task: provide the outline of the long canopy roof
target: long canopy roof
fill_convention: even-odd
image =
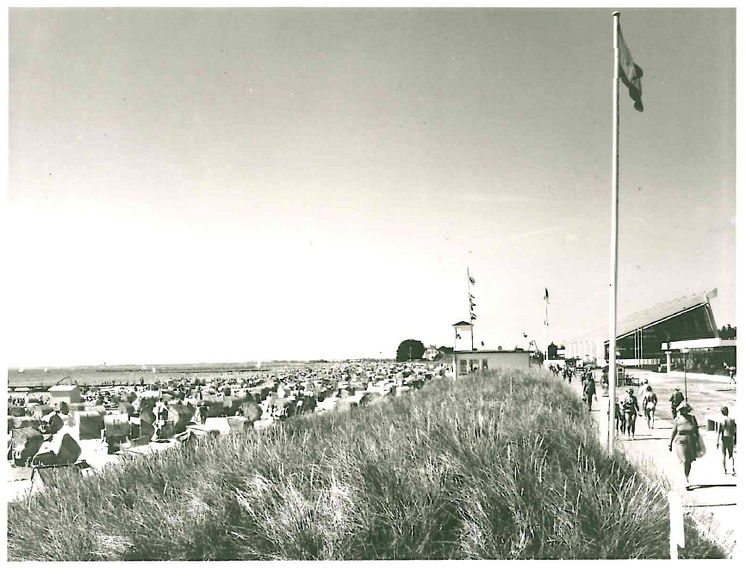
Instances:
[[[703,292],[660,303],[649,308],[634,313],[617,322],[617,339],[627,336],[636,330],[649,328],[669,319],[702,306],[709,306],[709,299],[717,296],[717,288],[707,292]],[[609,335],[608,326],[598,328],[589,333],[574,339],[569,342],[603,339],[605,343],[609,341]],[[713,318],[711,331],[716,337],[717,329]]]

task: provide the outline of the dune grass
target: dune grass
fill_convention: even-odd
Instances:
[[[83,479],[61,468],[45,491],[8,506],[8,556],[10,560],[464,559],[566,559],[667,558],[669,521],[665,486],[645,479],[623,456],[607,457],[597,441],[596,431],[578,398],[564,383],[537,369],[529,373],[495,372],[453,382],[444,378],[430,382],[420,391],[368,408],[294,419],[263,432],[206,438],[189,447],[174,448],[150,457],[132,457]],[[723,557],[723,551],[687,526],[687,547],[682,556],[693,558]]]

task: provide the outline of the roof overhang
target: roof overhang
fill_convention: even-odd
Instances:
[[[661,349],[664,350],[700,349],[706,348],[727,347],[736,347],[737,341],[735,340],[728,340],[717,338],[703,338],[705,339],[687,340],[672,342],[665,342],[661,344]]]
[[[658,325],[668,320],[704,306],[708,312],[708,318],[712,331],[716,334],[716,327],[709,303],[710,299],[717,297],[717,288],[703,292],[661,303],[634,313],[624,318],[617,323],[617,340],[630,336],[639,330],[644,330]],[[573,343],[587,341],[602,341],[608,345],[609,340],[608,327],[600,327],[592,332],[568,341],[567,343]]]

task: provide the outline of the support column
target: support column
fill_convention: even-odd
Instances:
[[[666,365],[667,372],[669,375],[672,371],[672,352],[670,351],[666,351]]]

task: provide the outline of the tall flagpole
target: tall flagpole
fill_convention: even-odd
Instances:
[[[618,38],[620,13],[613,12],[613,47],[614,51],[613,72],[613,97],[612,174],[611,225],[610,285],[609,336],[609,368],[608,372],[609,386],[608,429],[607,445],[609,453],[613,453],[615,429],[615,418],[614,414],[616,398],[616,335],[617,313],[617,280],[618,252],[618,217],[619,143],[619,47]]]
[[[548,359],[548,328],[549,324],[548,323],[548,300],[549,299],[545,298],[545,363]]]
[[[471,331],[471,347],[472,353],[474,350],[474,342],[472,308],[472,296],[470,291],[471,283],[471,278],[469,268],[467,265],[467,277],[468,293],[469,315],[470,316],[469,321],[472,326]]]

